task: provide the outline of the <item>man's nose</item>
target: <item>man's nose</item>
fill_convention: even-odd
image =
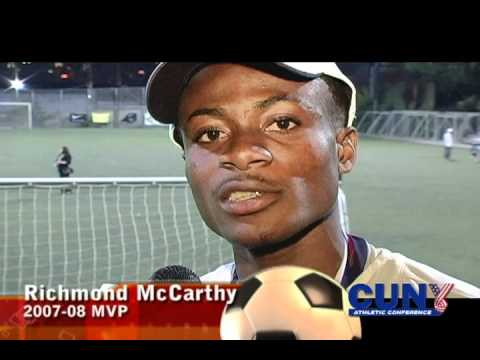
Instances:
[[[269,149],[262,142],[259,136],[250,133],[242,136],[237,136],[231,141],[226,150],[221,156],[220,161],[222,167],[233,169],[233,168],[244,171],[269,165],[273,161],[273,156]]]

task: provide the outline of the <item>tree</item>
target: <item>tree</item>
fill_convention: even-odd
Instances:
[[[412,62],[408,63],[384,63],[386,76],[384,83],[384,91],[388,91],[388,87],[400,86],[402,82],[405,90],[403,95],[407,108],[428,110],[445,109],[456,110],[459,102],[464,101],[473,94],[478,91],[478,82],[480,79],[480,63],[449,63],[427,62]]]

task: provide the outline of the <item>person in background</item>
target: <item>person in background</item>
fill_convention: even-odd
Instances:
[[[480,134],[477,134],[477,135],[473,137],[471,142],[472,146],[471,149],[471,153],[475,161],[476,162],[480,162]]]
[[[451,160],[451,153],[453,145],[453,130],[452,128],[448,128],[445,132],[443,136],[444,150],[444,155],[445,159],[450,160]]]
[[[56,166],[60,177],[62,178],[69,177],[75,171],[70,166],[72,162],[72,157],[69,150],[67,146],[63,146],[60,153],[59,153],[55,162],[55,166]],[[68,193],[72,192],[72,188],[62,188],[60,193]]]

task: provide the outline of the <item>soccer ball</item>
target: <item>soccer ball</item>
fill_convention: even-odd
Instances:
[[[318,340],[325,339],[352,340],[361,338],[361,323],[359,317],[350,317],[348,311],[351,306],[348,299],[348,294],[344,288],[330,277],[316,271],[299,267],[280,266],[259,273],[249,279],[238,289],[233,303],[225,307],[221,320],[220,330],[222,340],[256,340],[267,339]]]

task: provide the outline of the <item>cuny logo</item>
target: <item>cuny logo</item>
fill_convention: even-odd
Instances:
[[[392,284],[390,293],[391,295],[387,301],[386,297],[385,284],[376,284],[374,290],[368,284],[356,284],[349,290],[349,299],[353,309],[348,310],[351,316],[438,316],[442,315],[448,305],[446,299],[453,288],[455,284],[445,284],[440,288],[437,284],[419,284],[418,289],[410,284]],[[433,308],[427,307],[427,295],[428,285],[435,297]],[[400,287],[402,291],[402,297],[400,298],[399,293]]]

